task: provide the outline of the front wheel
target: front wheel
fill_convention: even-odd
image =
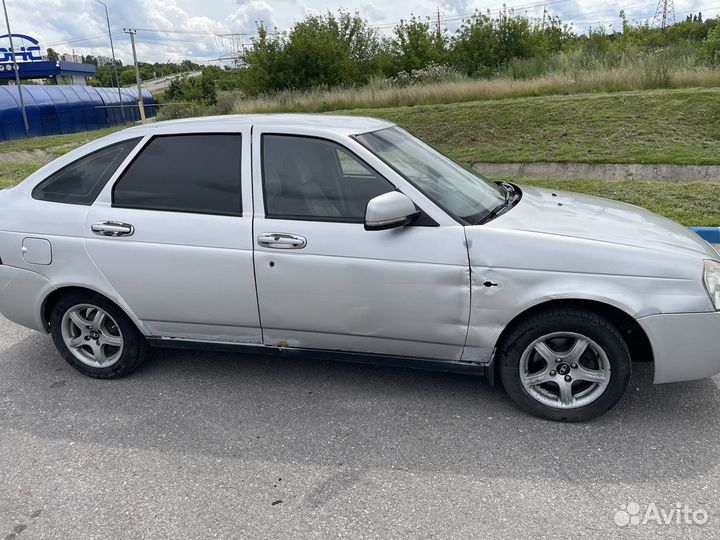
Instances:
[[[86,375],[97,378],[118,378],[129,374],[141,364],[147,354],[147,342],[123,311],[102,296],[90,293],[73,293],[62,298],[53,306],[50,318],[51,334],[56,347],[70,365]]]
[[[524,410],[539,417],[561,421],[584,421],[605,413],[620,400],[628,384],[631,370],[631,359],[626,343],[617,328],[606,318],[591,311],[579,309],[553,309],[533,315],[520,323],[510,332],[500,349],[498,358],[501,381],[511,398]]]

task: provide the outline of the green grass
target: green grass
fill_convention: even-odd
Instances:
[[[88,142],[122,129],[122,127],[114,127],[104,129],[73,134],[52,136],[36,137],[0,142],[0,154],[9,152],[22,151],[43,151],[57,155],[61,155]]]
[[[51,159],[66,153],[86,143],[109,134],[123,127],[114,127],[100,130],[64,135],[37,137],[0,142],[0,189],[11,186],[19,182],[34,172],[43,165],[47,158]],[[13,156],[11,152],[31,152],[37,155],[25,155],[20,158]]]
[[[454,104],[347,111],[351,114],[375,116],[395,122],[462,162],[548,162],[710,164],[720,164],[720,89],[661,90],[581,95],[521,98]]]
[[[576,181],[524,180],[520,181],[510,179],[511,181],[534,186],[582,193],[621,201],[643,207],[687,226],[720,226],[720,184],[702,183],[677,184],[673,183],[645,181],[626,181],[614,182],[574,180]]]
[[[707,67],[690,67],[685,58],[679,65],[673,64],[667,66],[672,74],[669,79],[659,75],[656,65],[638,57],[623,67],[613,68],[565,65],[561,71],[540,76],[516,79],[505,76],[487,79],[476,79],[457,74],[441,82],[423,83],[401,86],[389,84],[385,81],[375,81],[364,87],[339,87],[327,89],[287,90],[251,98],[238,91],[220,92],[217,107],[211,108],[214,114],[222,114],[228,111],[239,113],[296,112],[323,112],[354,109],[376,109],[392,107],[442,104],[537,96],[580,94],[644,90],[663,88],[717,88],[720,84],[720,70]],[[192,107],[181,106],[176,108],[163,108],[162,115],[169,118],[193,115]]]
[[[4,163],[0,162],[0,189],[2,189],[15,185],[37,170],[41,165],[33,162],[23,163],[18,163],[8,162]]]

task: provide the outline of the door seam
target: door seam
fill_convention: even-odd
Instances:
[[[250,125],[250,136],[249,140],[250,146],[250,166],[251,200],[251,210],[252,214],[251,225],[252,264],[253,270],[254,287],[256,294],[256,305],[261,335],[261,341],[263,345],[265,344],[264,327],[262,322],[262,318],[260,306],[260,296],[258,288],[258,284],[256,264],[256,256],[255,227],[256,223],[255,200],[255,181],[254,138],[254,125]]]

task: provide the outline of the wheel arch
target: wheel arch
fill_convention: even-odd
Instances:
[[[56,288],[47,295],[42,302],[41,311],[41,316],[43,325],[46,331],[50,332],[50,315],[53,308],[61,298],[69,294],[76,293],[90,293],[101,297],[114,305],[124,313],[142,334],[146,335],[143,326],[139,322],[135,315],[124,305],[116,300],[97,290],[86,286],[74,285],[68,285]]]
[[[623,336],[630,352],[632,361],[648,361],[654,363],[654,355],[650,341],[646,333],[634,317],[616,306],[596,300],[576,299],[555,299],[531,306],[517,315],[505,326],[496,343],[496,351],[501,348],[508,336],[517,325],[532,315],[552,308],[572,308],[589,310],[605,317],[615,325]],[[497,371],[497,362],[495,362],[494,371]]]

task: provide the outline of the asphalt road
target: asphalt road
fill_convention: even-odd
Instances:
[[[713,380],[654,387],[648,365],[638,365],[628,395],[615,410],[590,424],[568,425],[541,421],[516,410],[505,394],[472,377],[286,358],[267,359],[227,354],[159,350],[140,372],[122,381],[97,381],[78,374],[57,355],[49,337],[24,330],[0,318],[0,539],[63,538],[204,538],[227,537],[280,538],[461,538],[486,537],[549,538],[714,538],[720,536],[720,391]],[[653,520],[618,527],[615,512],[635,501],[642,519],[650,503],[667,514],[679,504],[707,512],[705,524],[660,524]]]

